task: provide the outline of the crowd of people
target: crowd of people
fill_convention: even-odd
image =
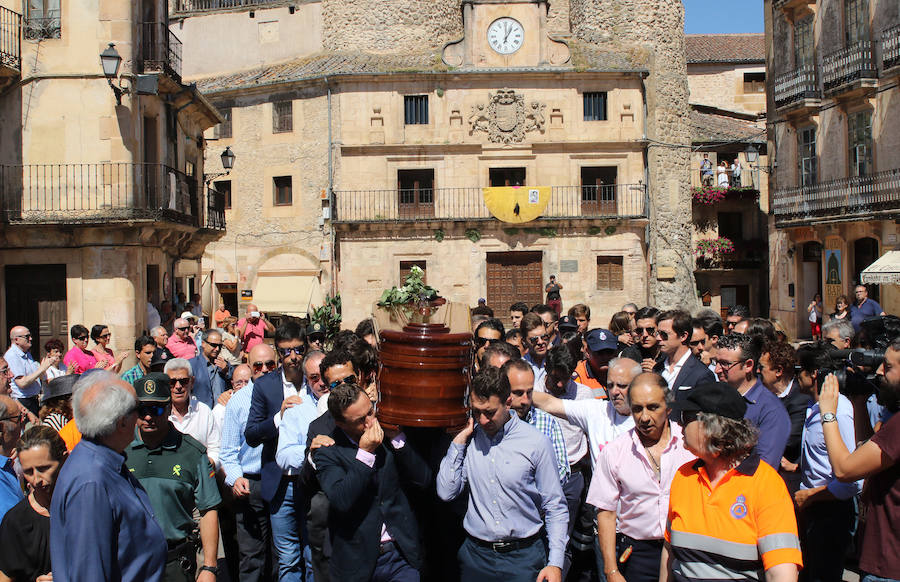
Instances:
[[[372,319],[327,338],[321,327],[287,320],[276,327],[252,304],[238,320],[220,305],[210,322],[190,308],[159,323],[134,342],[135,366],[121,370],[128,354],[111,352],[109,326],[71,326],[72,350],[50,341],[40,363],[31,356],[31,334],[23,325],[11,328],[9,349],[0,361],[4,394],[0,395],[0,580],[400,581],[439,580],[666,582],[707,580],[840,581],[847,566],[858,567],[864,582],[900,579],[900,392],[900,320],[871,311],[863,286],[847,313],[821,326],[821,339],[796,347],[776,321],[751,317],[747,307],[732,306],[724,319],[712,311],[661,310],[628,303],[604,327],[592,326],[590,307],[577,303],[562,316],[560,286],[553,281],[546,288],[553,305],[510,305],[507,327],[483,301],[472,312],[473,350],[466,425],[457,432],[383,425],[378,420],[379,345]],[[842,349],[869,349],[850,365]]]
[[[700,165],[700,174],[701,184],[705,187],[717,186],[721,188],[728,188],[730,187],[739,188],[745,185],[742,180],[743,169],[739,158],[735,157],[730,165],[726,159],[721,159],[715,167],[710,159],[709,161],[709,154],[704,154],[703,159]]]

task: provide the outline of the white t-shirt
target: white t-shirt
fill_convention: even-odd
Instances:
[[[557,419],[562,430],[566,444],[568,460],[570,464],[577,462],[588,452],[588,440],[582,427],[564,419]],[[564,394],[560,397],[567,405],[569,401],[595,400],[591,389],[570,379]],[[544,383],[539,387],[535,385],[535,390],[541,392],[547,392]]]
[[[631,415],[623,416],[619,415],[609,400],[588,399],[572,401],[568,400],[563,401],[568,422],[582,429],[587,435],[593,467],[596,463],[601,451],[607,444],[634,427],[634,421]]]

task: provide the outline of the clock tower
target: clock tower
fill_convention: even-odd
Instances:
[[[564,41],[552,37],[548,32],[547,19],[549,5],[547,0],[463,0],[464,37],[445,46],[442,57],[447,66],[466,68],[500,68],[505,69],[567,64],[570,57],[568,46]]]

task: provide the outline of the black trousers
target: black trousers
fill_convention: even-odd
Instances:
[[[856,508],[854,502],[850,499],[817,502],[802,510],[799,515],[799,530],[804,566],[800,573],[800,581],[805,582],[841,582],[847,553],[850,544],[852,532],[856,517]]]
[[[274,579],[273,562],[273,546],[268,507],[261,495],[261,485],[258,479],[249,479],[250,493],[247,497],[236,499],[234,504],[237,526],[237,539],[240,556],[239,563],[239,574],[238,579],[242,582],[267,582]]]
[[[630,546],[631,550],[630,556],[624,563],[620,561],[616,566],[627,582],[657,582],[659,578],[661,557],[663,545],[663,540],[636,540],[621,533],[616,536],[616,552],[617,558],[621,558]],[[612,566],[607,566],[607,569],[612,569]]]
[[[329,562],[331,554],[331,548],[327,525],[328,520],[329,502],[324,492],[318,491],[310,500],[306,523],[312,559],[314,582],[330,582]]]

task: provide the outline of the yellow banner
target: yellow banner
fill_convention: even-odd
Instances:
[[[504,222],[513,223],[523,223],[535,220],[543,213],[550,201],[551,187],[523,187],[493,187],[483,188],[485,204],[494,217]]]

